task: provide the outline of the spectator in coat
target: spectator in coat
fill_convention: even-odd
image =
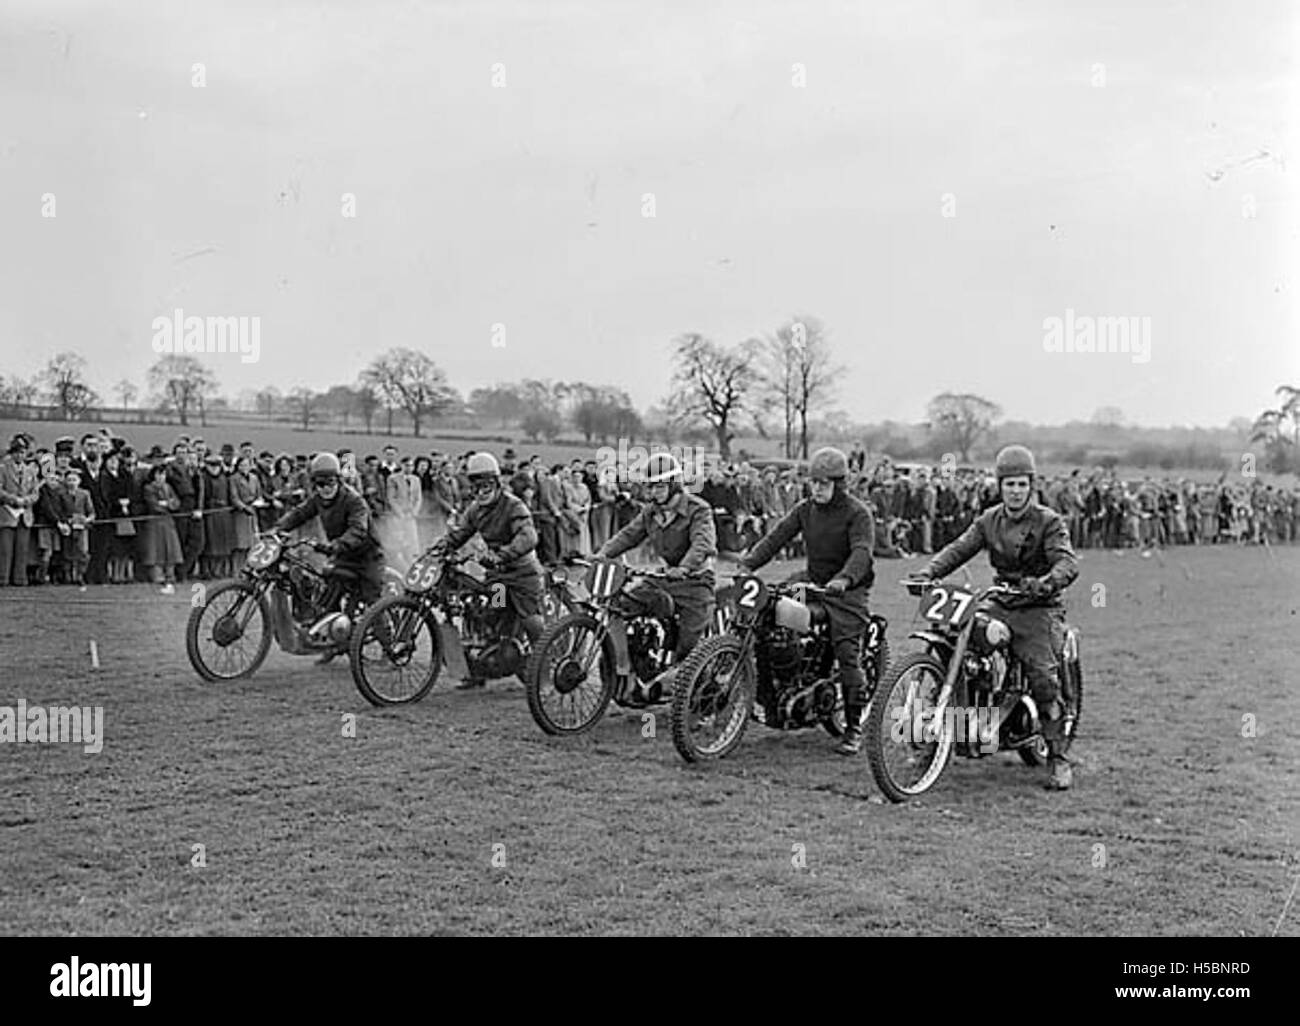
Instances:
[[[35,470],[29,471],[26,466],[27,436],[20,434],[12,440],[5,455],[0,458],[0,586],[26,586],[30,530],[34,522],[33,509],[39,496]]]
[[[107,566],[107,579],[110,584],[130,583],[133,579],[136,532],[131,510],[132,474],[122,466],[121,450],[114,450],[105,458],[100,487],[111,528]]]
[[[385,552],[393,556],[400,566],[409,566],[420,552],[417,523],[422,504],[422,490],[420,480],[414,473],[411,457],[402,457],[397,469],[389,473],[386,480],[386,506],[389,513],[381,524],[380,540]]]
[[[209,453],[206,460],[203,481],[204,486],[203,505],[205,532],[205,545],[201,562],[202,572],[206,579],[220,579],[231,575],[231,558],[234,546],[234,524],[232,516],[231,484],[221,459],[217,454]]]
[[[195,461],[193,451],[182,441],[173,446],[173,457],[167,471],[168,482],[180,503],[173,522],[184,554],[177,570],[177,579],[183,581],[193,577],[205,546],[203,499],[204,480]]]
[[[90,556],[90,530],[95,520],[95,511],[89,491],[81,486],[87,467],[80,470],[71,467],[65,472],[65,487],[58,497],[59,504],[57,528],[63,536],[62,553],[70,584],[74,584],[84,591],[86,586],[85,572]],[[95,461],[102,473],[101,461]]]
[[[252,545],[257,529],[257,503],[262,502],[260,483],[254,471],[253,463],[250,457],[242,455],[236,458],[234,472],[230,477],[230,500],[234,510],[231,516],[233,529],[232,558],[232,569],[242,566]]]
[[[591,541],[588,517],[592,504],[591,494],[584,481],[581,465],[571,468],[562,478],[562,488],[564,499],[564,535],[562,539],[565,554],[591,555]]]
[[[141,538],[140,558],[154,584],[162,584],[162,594],[174,594],[175,566],[184,558],[172,516],[180,507],[180,502],[168,483],[165,463],[155,463],[148,470],[142,494],[145,513]],[[220,457],[210,453],[208,458],[214,461],[220,471]]]

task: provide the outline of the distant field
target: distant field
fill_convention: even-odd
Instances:
[[[416,456],[434,451],[457,454],[479,447],[498,454],[509,445],[523,458],[539,453],[547,465],[579,458],[593,458],[601,443],[594,441],[589,447],[576,438],[568,444],[531,443],[520,431],[511,429],[457,430],[444,435],[428,431],[419,439],[408,433],[384,434],[382,418],[376,418],[374,434],[367,434],[359,426],[346,430],[319,428],[306,432],[285,424],[250,421],[228,422],[213,421],[205,428],[197,425],[197,417],[190,426],[104,422],[31,421],[0,418],[0,442],[20,430],[33,434],[41,445],[52,446],[55,439],[64,434],[76,437],[104,426],[146,450],[155,443],[168,450],[179,433],[204,438],[211,446],[250,440],[257,448],[293,454],[348,447],[363,457],[370,453],[379,454],[383,446],[391,442],[404,454]],[[1170,475],[1198,481],[1217,481],[1220,473],[1206,470],[1164,470],[1120,465],[1116,470],[1124,480],[1139,480],[1147,474],[1158,480]],[[779,456],[778,441],[744,437],[733,443],[733,451],[744,450],[755,456]],[[1069,473],[1077,466],[1046,461],[1039,465],[1046,474]],[[1298,480],[1294,475],[1280,476],[1260,474],[1264,480],[1291,486]],[[1077,468],[1087,475],[1093,467],[1086,465]],[[498,440],[504,437],[512,438],[511,443]]]
[[[196,419],[189,426],[106,422],[84,422],[30,421],[0,419],[0,440],[6,441],[17,431],[25,431],[36,437],[38,445],[52,446],[55,439],[66,434],[78,439],[85,433],[106,427],[146,452],[154,443],[168,450],[180,433],[201,437],[211,446],[219,447],[227,441],[236,446],[245,439],[252,441],[259,451],[266,449],[276,453],[305,454],[323,449],[351,448],[362,457],[372,452],[378,456],[385,444],[395,444],[403,455],[426,455],[433,451],[458,454],[470,449],[485,448],[498,454],[509,444],[523,457],[538,453],[548,465],[594,454],[599,442],[589,447],[528,442],[520,432],[486,430],[478,432],[467,430],[452,432],[459,437],[449,438],[426,432],[419,439],[407,434],[386,435],[380,429],[374,432],[316,429],[306,432],[281,424],[210,422],[207,427],[199,426]],[[494,440],[477,442],[472,439],[496,439],[513,436],[513,443]]]
[[[865,760],[839,757],[822,731],[780,734],[752,724],[737,751],[716,766],[686,767],[673,748],[667,713],[611,715],[582,738],[548,738],[533,724],[519,683],[496,681],[481,692],[454,692],[444,680],[415,707],[377,711],[360,699],[343,662],[322,668],[275,651],[254,679],[225,686],[204,685],[189,667],[182,642],[190,589],[165,598],[146,585],[76,591],[47,588],[0,592],[1,703],[104,706],[104,751],[92,756],[76,745],[0,744],[0,933],[15,935],[214,934],[847,934],[1300,936],[1300,907],[1285,908],[1300,866],[1300,682],[1294,657],[1300,582],[1300,546],[1195,548],[1156,553],[1085,551],[1068,615],[1082,630],[1085,685],[1074,792],[1052,795],[1013,754],[957,761],[931,795],[903,806],[882,803]],[[915,605],[895,583],[916,561],[880,561],[872,604],[889,618],[893,651],[906,652]],[[344,715],[356,715],[355,737],[343,736]],[[191,864],[200,843],[207,865]]]

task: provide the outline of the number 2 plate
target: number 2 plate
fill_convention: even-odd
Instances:
[[[761,611],[766,603],[768,591],[766,584],[757,576],[743,576],[737,578],[733,586],[733,602],[738,621],[749,622]]]

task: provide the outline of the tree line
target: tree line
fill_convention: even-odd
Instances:
[[[768,334],[727,345],[690,331],[670,342],[672,369],[670,395],[643,413],[637,410],[624,389],[611,385],[531,379],[476,388],[463,398],[427,353],[398,347],[375,356],[353,382],[318,391],[301,385],[285,393],[273,386],[241,393],[235,403],[221,394],[213,369],[194,355],[166,354],[148,369],[143,411],[176,417],[180,424],[237,408],[272,420],[289,420],[306,430],[328,421],[363,424],[368,434],[381,416],[390,435],[399,416],[417,438],[434,421],[519,430],[531,441],[553,442],[568,431],[601,445],[618,438],[708,443],[730,459],[734,440],[748,436],[777,441],[784,456],[806,459],[814,442],[855,442],[899,458],[938,459],[950,453],[963,463],[996,440],[1003,411],[995,402],[971,393],[944,391],[931,399],[921,424],[855,424],[832,406],[837,382],[846,369],[835,360],[826,327],[814,316],[796,316]],[[1053,455],[1064,462],[1219,468],[1224,464],[1222,437],[1197,437],[1173,443],[1139,439],[1123,449],[1119,441],[1139,430],[1125,428],[1122,410],[1107,405],[1096,410],[1084,440],[1077,429],[1054,441],[1051,430],[1016,423],[1002,426],[1024,442],[1047,435]],[[0,413],[18,417],[44,402],[64,420],[77,420],[106,405],[88,381],[86,359],[67,350],[53,356],[41,372],[29,379],[0,376]],[[1275,473],[1300,472],[1300,388],[1284,385],[1277,389],[1278,404],[1235,426],[1233,433],[1263,447],[1265,467]],[[133,382],[122,378],[111,389],[123,410],[131,410],[142,394]]]

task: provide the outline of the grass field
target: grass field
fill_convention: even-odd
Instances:
[[[324,668],[274,652],[257,677],[232,687],[202,685],[184,657],[185,588],[169,599],[146,587],[0,591],[0,703],[103,705],[105,742],[99,755],[75,745],[0,744],[0,933],[16,934],[826,933],[1300,935],[1300,901],[1282,913],[1300,872],[1300,682],[1295,655],[1300,628],[1300,547],[1180,550],[1143,559],[1136,553],[1085,552],[1069,618],[1083,629],[1086,687],[1073,792],[1044,793],[1044,770],[1027,770],[1012,754],[956,763],[931,795],[905,806],[882,804],[864,759],[839,758],[821,732],[778,735],[753,724],[738,750],[721,764],[690,769],[673,751],[666,708],[651,725],[638,714],[612,715],[581,739],[548,739],[533,725],[518,683],[496,682],[480,693],[451,692],[443,681],[419,706],[375,712],[359,697],[343,663]],[[890,618],[894,652],[905,651],[913,606],[895,582],[914,561],[878,562],[874,604]],[[355,714],[355,738],[343,736],[344,715]],[[201,843],[206,867],[191,864]]]
[[[383,433],[383,422],[377,418],[374,433],[368,435],[357,425],[352,430],[318,429],[303,431],[286,424],[265,424],[258,422],[214,422],[203,428],[195,419],[188,427],[162,424],[32,421],[0,418],[0,440],[6,441],[20,430],[35,436],[38,446],[52,447],[58,437],[66,435],[76,438],[104,427],[129,440],[141,454],[157,443],[168,453],[179,434],[202,438],[214,449],[227,442],[236,446],[245,439],[252,441],[259,452],[264,449],[275,453],[306,454],[325,449],[351,448],[361,458],[370,453],[379,456],[385,444],[395,444],[403,455],[420,456],[435,451],[445,454],[458,454],[473,449],[487,449],[499,454],[510,443],[521,456],[540,454],[548,465],[578,458],[593,458],[599,442],[588,446],[529,443],[518,430],[451,431],[456,437],[439,436],[426,430],[421,438],[399,433],[389,436]],[[500,442],[501,437],[514,437],[515,443]]]

